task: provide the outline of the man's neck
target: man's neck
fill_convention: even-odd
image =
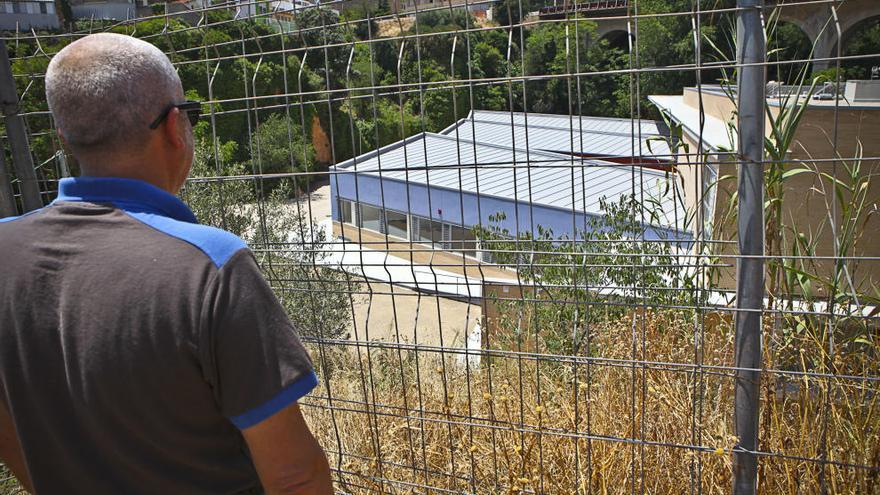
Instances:
[[[89,164],[80,164],[83,176],[98,177],[107,177],[131,179],[138,180],[149,183],[174,195],[178,194],[178,186],[175,179],[162,173],[164,170],[157,170],[154,164],[150,165],[137,163],[123,163],[109,160],[105,163],[113,163],[112,167],[104,166],[96,166]]]

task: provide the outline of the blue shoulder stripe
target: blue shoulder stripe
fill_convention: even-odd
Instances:
[[[194,245],[206,254],[218,268],[222,267],[235,253],[247,247],[246,243],[236,235],[213,227],[176,220],[162,215],[138,211],[128,211],[123,209],[126,214],[159,231]]]
[[[232,423],[239,429],[244,429],[255,425],[270,417],[309,393],[313,389],[318,385],[318,379],[313,370],[307,374],[302,376],[292,383],[283,389],[271,399],[259,406],[239,415],[229,418]]]

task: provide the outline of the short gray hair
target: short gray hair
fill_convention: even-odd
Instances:
[[[178,75],[170,61],[158,48],[144,41],[125,35],[109,33],[100,33],[81,38],[59,51],[50,62],[45,77],[46,94],[49,108],[61,133],[73,151],[102,152],[129,149],[145,143],[149,137],[149,125],[167,105],[182,98],[182,86]]]

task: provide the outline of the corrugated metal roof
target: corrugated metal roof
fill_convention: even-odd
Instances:
[[[579,153],[620,157],[651,157],[672,160],[670,149],[667,143],[656,138],[664,136],[662,125],[650,120],[636,120],[598,117],[491,111],[477,110],[442,131],[442,134],[524,149],[542,150],[563,153]]]
[[[654,170],[531,150],[527,153],[523,150],[432,133],[423,133],[338,164],[337,169],[380,176],[387,179],[495,197],[519,202],[537,204],[570,211],[601,214],[599,200],[602,196],[614,202],[621,196],[635,192],[637,197],[661,197],[661,182],[666,183],[666,173]],[[684,216],[680,204],[677,213],[674,198],[666,197],[661,204],[667,219],[659,223],[663,227],[681,228],[681,222],[672,220]]]

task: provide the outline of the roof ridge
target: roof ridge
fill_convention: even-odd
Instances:
[[[557,114],[534,112],[513,112],[514,114],[548,117],[561,117],[582,118],[599,120],[620,121],[638,120],[640,122],[648,122],[657,124],[661,122],[661,121],[650,119],[635,119],[616,117],[597,116],[587,115],[575,115]],[[512,113],[508,111],[486,110],[474,110],[475,114],[483,113],[490,114],[500,114],[509,115]]]

